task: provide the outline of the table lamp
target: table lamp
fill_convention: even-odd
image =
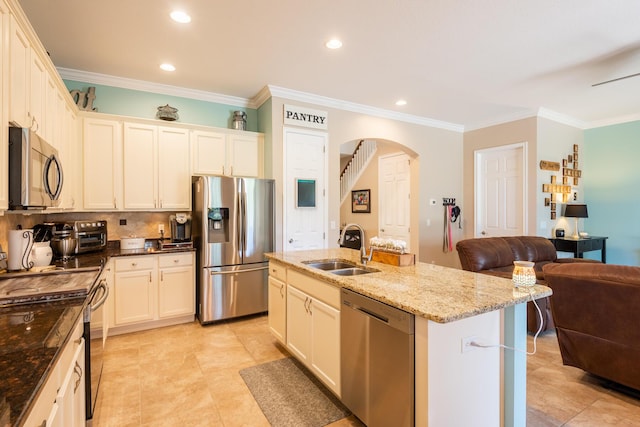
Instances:
[[[588,218],[587,204],[567,204],[565,208],[564,217],[571,217],[575,218],[575,229],[574,233],[573,238],[578,239],[580,238],[578,227],[578,222],[579,218]]]

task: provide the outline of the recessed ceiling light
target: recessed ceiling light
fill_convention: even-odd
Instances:
[[[165,71],[169,71],[171,72],[176,70],[175,66],[171,65],[173,64],[166,63],[164,63],[160,65],[160,68]]]
[[[326,43],[326,47],[330,49],[338,49],[342,47],[342,43],[340,40],[336,39],[331,39]]]
[[[181,23],[187,23],[191,22],[191,18],[186,12],[178,10],[171,12],[170,17],[175,21]]]
[[[407,104],[407,101],[403,99],[399,99],[401,100],[396,101],[395,105],[398,106],[403,106]]]

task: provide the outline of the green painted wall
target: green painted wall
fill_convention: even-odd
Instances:
[[[593,235],[608,236],[607,247],[607,263],[640,266],[640,121],[586,130],[583,169],[585,201],[588,207],[589,218],[584,221],[583,229]],[[591,252],[588,258],[599,259],[599,253]]]
[[[156,118],[157,108],[167,104],[178,109],[179,122],[191,124],[227,128],[231,128],[233,112],[239,110],[247,112],[247,131],[258,131],[258,114],[256,109],[252,109],[180,97],[135,90],[68,80],[63,80],[69,90],[78,90],[86,92],[90,86],[95,88],[96,98],[92,106],[100,113],[112,114],[151,119]]]

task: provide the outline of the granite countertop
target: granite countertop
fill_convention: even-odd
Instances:
[[[82,313],[89,290],[98,277],[103,267],[111,257],[164,254],[195,251],[195,248],[171,248],[157,249],[153,247],[140,250],[122,250],[117,246],[112,246],[102,251],[78,255],[66,261],[55,261],[52,265],[53,270],[36,273],[31,271],[0,273],[0,419],[4,422],[6,413],[10,413],[7,425],[18,425],[23,422],[57,360],[58,356]]]
[[[73,329],[82,314],[86,296],[43,302],[29,303],[0,307],[0,373],[0,400],[5,402],[9,409],[9,426],[20,425],[26,417],[42,386],[46,381]]]
[[[340,276],[308,266],[303,261],[335,259],[340,259],[360,263],[360,251],[342,248],[276,253],[266,254],[269,259],[281,262],[294,269],[310,275],[335,286],[346,288],[427,319],[440,323],[446,323],[526,302],[532,298],[537,299],[553,294],[549,287],[539,285],[523,290],[514,288],[511,280],[457,269],[422,263],[411,266],[398,267],[376,262],[368,262],[366,267],[380,270],[379,272],[354,276]]]

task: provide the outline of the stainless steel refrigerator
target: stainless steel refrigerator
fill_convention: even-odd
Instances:
[[[275,226],[274,210],[275,185],[274,180],[219,176],[198,176],[193,178],[193,218],[192,227],[195,245],[198,251],[197,274],[197,313],[201,324],[267,311],[268,261],[263,253],[273,251]]]

